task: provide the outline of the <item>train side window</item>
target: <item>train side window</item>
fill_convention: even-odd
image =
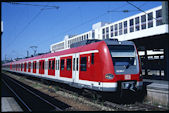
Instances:
[[[75,58],[73,58],[73,71],[75,71]]]
[[[32,64],[31,69],[34,69],[34,63],[30,63]]]
[[[42,68],[44,71],[44,61],[42,61]]]
[[[41,69],[41,62],[39,62],[39,69]]]
[[[67,59],[67,70],[70,71],[71,69],[71,59]]]
[[[27,70],[29,67],[29,63],[27,61]]]
[[[35,69],[35,66],[33,61],[33,69]]]
[[[58,69],[59,71],[59,66],[60,62],[58,59]]]
[[[31,70],[31,62],[29,62],[29,67]]]
[[[92,53],[91,56],[91,64],[94,64],[94,53]]]
[[[49,63],[48,68],[51,69],[51,61],[49,59]]]
[[[36,68],[36,61],[35,63],[35,70]]]
[[[52,60],[52,70],[56,69],[55,68],[55,60]]]
[[[62,59],[61,62],[61,70],[64,70],[64,59]]]
[[[81,71],[86,71],[87,69],[87,57],[81,57],[80,68]]]
[[[77,57],[77,61],[76,64],[77,62],[76,67],[76,71],[78,71],[78,59]]]
[[[21,62],[21,72],[22,70],[23,64]]]
[[[57,64],[58,66],[57,59],[56,61],[56,71],[58,69]]]

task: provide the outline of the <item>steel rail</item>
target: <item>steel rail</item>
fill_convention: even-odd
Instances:
[[[18,85],[24,89],[37,97],[50,105],[56,109],[54,110],[62,111],[63,111],[63,110],[53,104],[41,97],[30,90],[21,85],[10,78],[8,77],[11,81]]]
[[[28,106],[29,105],[25,105],[27,104],[16,94],[14,90],[12,90],[12,89],[2,78],[2,82],[4,82],[4,84],[11,90],[9,91],[13,91],[12,92],[20,101],[28,110],[29,112],[33,112],[32,111]]]

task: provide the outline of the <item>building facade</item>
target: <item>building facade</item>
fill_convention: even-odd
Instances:
[[[152,9],[150,9],[144,12],[139,13],[134,15],[112,23],[107,23],[99,22],[93,25],[92,26],[92,30],[89,31],[78,35],[72,36],[66,35],[63,41],[53,44],[50,47],[51,52],[54,52],[66,49],[69,49],[71,44],[77,42],[84,40],[91,39],[101,39],[99,40],[106,39],[117,39],[120,41],[137,39],[139,38],[161,34],[168,33],[168,24],[163,23],[162,16],[162,6],[159,6]]]

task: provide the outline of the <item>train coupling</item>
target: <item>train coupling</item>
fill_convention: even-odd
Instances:
[[[121,88],[124,89],[130,90],[134,92],[136,92],[137,88],[136,89],[135,82],[134,81],[131,81],[127,82],[122,82],[121,84]]]

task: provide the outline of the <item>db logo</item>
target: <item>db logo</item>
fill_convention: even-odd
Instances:
[[[125,80],[130,80],[131,79],[131,75],[127,74],[126,76],[125,74]]]

